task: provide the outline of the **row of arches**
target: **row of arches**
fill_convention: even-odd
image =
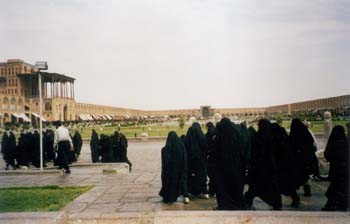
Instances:
[[[0,101],[0,108],[3,110],[23,110],[24,106],[24,103],[22,98],[17,99],[14,97],[8,98],[10,97],[5,97],[1,100]]]

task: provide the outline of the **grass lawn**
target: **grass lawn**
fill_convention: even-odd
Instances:
[[[74,187],[45,186],[40,187],[22,187],[0,188],[0,212],[18,212],[41,211],[58,211],[70,202],[80,195],[86,192],[92,188],[92,186]]]

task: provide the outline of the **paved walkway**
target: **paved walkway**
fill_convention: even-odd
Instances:
[[[133,164],[132,172],[127,174],[102,174],[102,168],[98,167],[72,168],[72,174],[68,175],[62,174],[34,175],[0,176],[0,187],[17,186],[54,185],[68,186],[75,185],[96,185],[93,189],[79,197],[63,209],[69,213],[86,212],[114,213],[117,212],[139,212],[177,210],[198,210],[212,210],[216,206],[215,199],[204,200],[204,199],[192,198],[190,204],[184,205],[181,198],[175,203],[171,205],[166,205],[161,203],[161,199],[158,195],[161,186],[160,177],[160,170],[161,166],[160,157],[160,150],[165,142],[163,141],[155,142],[138,142],[130,143],[128,151],[130,160]],[[313,197],[308,198],[301,196],[301,203],[299,211],[320,211],[326,201],[324,194],[328,186],[328,182],[312,182]],[[82,163],[90,162],[89,144],[84,144],[79,162]],[[256,210],[271,210],[268,206],[259,199],[255,199],[254,203]],[[283,197],[283,210],[295,210],[288,205],[292,202],[289,198]]]

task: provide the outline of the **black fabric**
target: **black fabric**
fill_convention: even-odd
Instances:
[[[1,152],[3,156],[4,161],[7,163],[9,155],[8,147],[9,141],[9,134],[8,136],[7,132],[4,132],[2,137],[1,148]]]
[[[261,119],[258,124],[259,128],[258,131],[252,140],[251,159],[250,163],[251,167],[249,171],[249,180],[250,180],[248,192],[246,192],[245,196],[249,205],[251,205],[253,200],[256,196],[260,197],[263,201],[270,205],[275,209],[279,210],[282,206],[282,201],[278,181],[278,169],[276,161],[272,151],[272,144],[271,123],[266,119]]]
[[[349,168],[349,143],[345,134],[345,129],[341,126],[335,126],[332,131],[327,144],[324,155],[326,159],[330,162],[329,179],[331,182],[328,189],[326,193],[328,200],[326,206],[332,210],[338,210],[340,211],[349,210],[349,204],[350,200],[349,191]]]
[[[299,198],[296,191],[297,187],[297,173],[294,168],[295,164],[295,160],[294,155],[289,145],[288,140],[288,135],[285,129],[275,122],[272,126],[272,139],[273,137],[272,146],[272,151],[276,162],[278,174],[278,181],[280,190],[282,194],[293,197],[293,200],[297,203],[299,200]]]
[[[110,137],[106,135],[102,134],[101,135],[100,141],[101,153],[101,162],[104,163],[109,163],[113,162],[114,159],[113,156],[111,141]]]
[[[33,154],[34,152],[33,156],[32,163],[35,167],[39,168],[40,166],[40,136],[39,132],[35,130],[33,136],[32,134],[32,138]]]
[[[208,146],[207,161],[207,169],[209,180],[209,185],[208,183],[209,189],[209,194],[213,195],[216,194],[217,190],[217,181],[216,172],[217,166],[216,168],[217,163],[217,159],[216,138],[216,132],[214,124],[210,122],[206,124],[207,129],[207,133],[205,135],[207,142]]]
[[[217,155],[217,191],[216,198],[219,210],[245,210],[246,208],[243,195],[244,179],[244,174],[245,172],[243,164],[244,156],[242,152],[241,146],[242,146],[239,132],[232,122],[228,118],[224,118],[216,126]]]
[[[163,201],[167,203],[171,203],[176,201],[179,195],[183,194],[184,196],[188,196],[187,181],[187,153],[185,148],[181,140],[180,140],[175,132],[171,131],[168,135],[167,139],[166,144],[162,149],[161,154],[161,162],[162,166],[161,175],[162,187],[159,193],[159,195],[163,197]]]
[[[131,169],[132,165],[132,164],[129,160],[127,154],[128,142],[126,136],[121,133],[119,133],[119,143],[120,155],[119,153],[120,158],[120,162],[124,162],[128,164],[130,169]]]
[[[77,131],[75,131],[75,133],[72,139],[74,150],[76,157],[80,157],[79,156],[81,152],[82,144],[82,139],[81,134]]]
[[[45,135],[44,142],[45,146],[46,154],[47,161],[53,161],[55,159],[54,142],[54,132],[51,130],[47,130]]]
[[[121,159],[120,158],[119,141],[119,134],[116,130],[113,135],[110,136],[111,140],[112,148],[113,158],[115,162],[120,162]]]
[[[68,164],[69,164],[70,148],[70,142],[68,141],[62,141],[58,143],[58,150],[57,161],[57,165],[61,168],[65,169],[66,171],[70,170]]]
[[[91,154],[92,162],[95,163],[99,162],[100,153],[99,138],[97,132],[94,130],[92,130],[92,133],[90,143]]]
[[[29,166],[29,157],[27,148],[25,138],[26,140],[26,137],[24,133],[21,133],[19,138],[18,140],[16,158],[17,161],[19,166]]]
[[[201,129],[200,125],[195,121],[188,130],[187,134],[184,141],[188,156],[188,183],[189,193],[197,196],[201,194],[208,194],[207,183],[207,171],[206,166],[207,144],[206,139]]]
[[[296,170],[297,174],[297,178],[296,183],[298,187],[304,185],[309,179],[309,175],[313,173],[314,168],[315,164],[315,154],[313,149],[314,141],[312,136],[305,125],[304,125],[300,119],[296,118],[292,120],[291,129],[289,137],[289,143],[295,159],[294,169]]]

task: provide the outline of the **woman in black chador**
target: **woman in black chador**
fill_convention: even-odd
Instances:
[[[74,150],[74,152],[76,156],[76,158],[78,158],[81,152],[82,144],[82,139],[81,134],[77,131],[75,131],[75,133],[72,139]]]
[[[161,154],[162,168],[161,175],[162,187],[159,194],[163,199],[163,203],[172,203],[177,201],[178,196],[183,195],[184,197],[184,202],[187,203],[189,202],[188,196],[187,185],[187,155],[186,150],[182,142],[174,131],[170,131],[167,138],[166,145],[162,149]]]
[[[113,156],[114,162],[120,162],[120,158],[119,141],[119,135],[118,131],[115,131],[113,135],[110,136],[111,140]]]
[[[101,153],[101,162],[104,163],[109,163],[114,161],[113,156],[112,149],[111,140],[109,136],[102,134],[101,135],[100,141]]]
[[[92,162],[95,163],[99,162],[100,152],[99,142],[99,138],[97,133],[93,128],[90,143],[91,154]]]
[[[5,169],[8,170],[10,165],[11,165],[14,170],[16,166],[15,161],[15,157],[16,141],[14,136],[12,132],[8,133],[9,132],[6,132],[3,134],[1,146],[1,151],[3,155],[3,158],[6,164],[6,165]]]
[[[198,196],[202,194],[203,197],[207,199],[209,198],[207,186],[207,177],[206,162],[207,148],[207,144],[205,136],[202,131],[199,123],[195,122],[188,130],[187,134],[184,141],[188,156],[188,174],[189,192],[193,195]]]
[[[217,177],[217,189],[216,198],[218,206],[217,210],[245,210],[246,208],[243,193],[245,171],[244,166],[244,158],[239,131],[228,118],[224,118],[216,125],[217,157],[217,163],[216,165],[217,169],[216,173]]]
[[[215,171],[216,171],[217,160],[216,149],[216,133],[214,124],[211,122],[206,123],[207,132],[205,135],[207,142],[208,146],[207,161],[207,166],[209,181],[209,193],[212,197],[216,194],[217,184],[216,175]]]
[[[272,146],[273,152],[278,170],[278,180],[279,186],[281,193],[292,198],[292,202],[291,206],[296,207],[299,205],[300,201],[299,195],[297,193],[296,188],[297,190],[296,182],[297,174],[294,168],[295,163],[295,159],[292,151],[289,146],[288,139],[288,135],[285,129],[275,122],[272,126],[273,143]]]
[[[272,142],[271,123],[266,119],[261,119],[258,124],[259,129],[255,135],[252,140],[251,159],[250,163],[251,167],[249,171],[249,189],[245,196],[247,204],[250,208],[253,202],[253,199],[257,196],[276,210],[281,210],[282,206],[282,201],[279,188],[278,181],[278,169],[275,157],[274,157],[272,149]]]
[[[329,138],[325,151],[324,155],[326,159],[330,162],[329,177],[330,183],[329,187],[326,193],[328,200],[325,206],[322,210],[327,211],[348,211],[350,207],[349,206],[350,201],[349,190],[349,168],[349,143],[343,127],[338,125],[334,127]]]
[[[315,166],[314,162],[318,160],[314,159],[315,155],[314,150],[314,141],[312,136],[303,122],[300,119],[296,118],[292,120],[291,129],[289,137],[289,143],[295,159],[295,163],[294,167],[296,170],[297,176],[296,183],[296,187],[304,186],[304,196],[309,197],[311,196],[311,188],[309,184],[309,175],[313,173],[314,166]]]
[[[120,158],[120,162],[124,162],[128,164],[129,166],[129,167],[130,172],[132,168],[132,164],[129,160],[127,154],[128,143],[127,139],[125,135],[121,133],[119,133],[119,143],[120,155],[119,153]]]

